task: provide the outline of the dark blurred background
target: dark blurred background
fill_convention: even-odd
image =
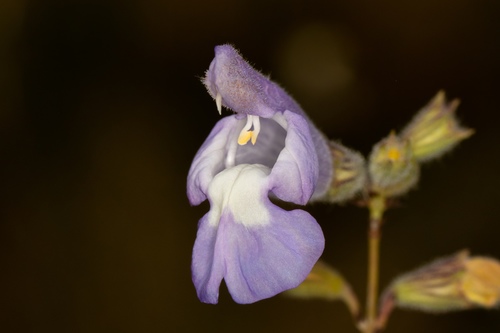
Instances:
[[[1,0],[0,9],[0,332],[355,332],[348,312],[342,303],[306,302],[279,297],[244,306],[233,303],[223,285],[219,305],[212,306],[199,303],[190,279],[190,257],[199,218],[209,209],[207,204],[190,208],[185,193],[185,181],[191,160],[218,117],[215,104],[198,80],[211,63],[214,45],[231,42],[258,68],[283,85],[301,104],[315,122],[330,137],[368,154],[372,145],[393,129],[398,130],[440,89],[445,89],[449,97],[463,100],[457,113],[464,123],[478,132],[441,160],[425,167],[419,187],[401,200],[400,205],[388,213],[383,233],[381,286],[386,286],[395,276],[442,255],[468,247],[472,253],[500,257],[499,149],[500,1],[461,0],[379,1],[239,1],[79,0],[41,1]],[[367,212],[352,205],[332,207],[318,203],[308,208],[323,227],[327,241],[324,257],[349,279],[363,300],[365,293]],[[386,332],[500,332],[500,312],[478,310],[437,316],[399,310],[392,317]]]

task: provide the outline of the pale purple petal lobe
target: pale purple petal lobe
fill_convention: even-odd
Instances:
[[[234,300],[239,303],[252,303],[262,299],[271,297],[281,292],[295,287],[304,280],[323,251],[324,245],[324,238],[321,229],[312,216],[303,210],[285,211],[269,203],[270,212],[272,221],[269,225],[263,226],[247,227],[235,220],[229,211],[222,214],[218,228],[211,227],[205,218],[200,221],[198,236],[195,243],[192,268],[194,281],[200,300],[207,303],[217,303],[218,297],[218,287],[223,277]]]
[[[273,205],[270,209],[272,223],[267,226],[251,228],[246,228],[242,224],[231,222],[228,218],[220,227],[220,234],[225,236],[225,242],[216,251],[216,255],[225,255],[227,273],[224,279],[234,300],[239,303],[250,303],[273,296],[281,292],[298,286],[307,276],[322,253],[324,248],[324,237],[321,229],[312,216],[303,210],[285,211]]]
[[[224,257],[215,255],[215,249],[219,231],[217,226],[210,225],[208,218],[208,213],[199,222],[197,237],[194,245],[192,259],[192,274],[193,282],[197,291],[198,297],[202,302],[214,304],[218,303],[219,287],[224,276],[225,272]]]

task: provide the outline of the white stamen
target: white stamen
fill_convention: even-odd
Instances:
[[[236,140],[231,140],[229,143],[228,151],[226,156],[225,163],[225,167],[228,168],[235,166],[235,161],[238,144]]]
[[[247,115],[247,122],[243,129],[241,131],[238,138],[238,144],[240,145],[244,145],[248,143],[248,141],[252,141],[252,145],[255,145],[258,135],[260,131],[260,120],[259,116]]]
[[[220,115],[221,115],[222,105],[222,97],[219,92],[218,94],[217,92],[216,97],[216,103],[217,109]]]
[[[253,116],[251,115],[247,115],[247,122],[245,126],[244,127],[241,132],[245,131],[249,131],[251,129],[253,122]]]
[[[252,144],[255,145],[257,138],[260,132],[260,118],[257,116],[253,116],[253,128],[254,128],[252,136]]]

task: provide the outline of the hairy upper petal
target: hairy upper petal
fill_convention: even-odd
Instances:
[[[204,83],[211,96],[216,99],[218,94],[221,96],[223,105],[231,109],[236,112],[260,116],[266,118],[270,118],[277,112],[282,112],[286,110],[305,115],[301,108],[290,95],[287,94],[284,89],[248,64],[248,63],[232,45],[220,45],[215,47],[215,56],[205,76]]]
[[[329,150],[327,141],[323,135],[313,124],[295,100],[276,83],[250,66],[234,47],[227,45],[215,46],[215,56],[204,79],[204,83],[208,91],[215,100],[219,96],[223,105],[238,113],[260,116],[266,118],[271,118],[277,114],[287,111],[299,115],[305,119],[309,127],[309,135],[312,139],[313,145],[317,155],[316,159],[318,166],[318,176],[314,185],[314,197],[319,198],[326,193],[333,178],[332,156]]]

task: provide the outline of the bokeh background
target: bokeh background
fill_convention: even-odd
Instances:
[[[419,187],[401,200],[400,205],[388,213],[383,233],[381,286],[387,285],[393,277],[440,256],[469,247],[473,253],[500,257],[500,161],[499,154],[500,1],[465,0],[373,1],[277,1],[61,0],[1,0],[0,11],[0,332],[356,332],[343,303],[305,302],[279,297],[244,306],[233,303],[223,285],[219,305],[212,306],[199,303],[190,279],[190,257],[199,218],[208,210],[208,204],[190,208],[185,193],[185,181],[191,160],[218,117],[215,104],[199,81],[212,59],[214,45],[232,42],[255,66],[286,87],[328,136],[368,155],[372,145],[393,129],[398,130],[440,89],[462,100],[458,113],[463,122],[478,132],[445,158],[425,167]],[[324,229],[327,241],[324,259],[338,268],[364,300],[366,268],[366,211],[352,205],[336,206],[317,204],[308,208]],[[394,312],[386,332],[500,332],[500,312],[475,310],[438,316],[400,310]]]

